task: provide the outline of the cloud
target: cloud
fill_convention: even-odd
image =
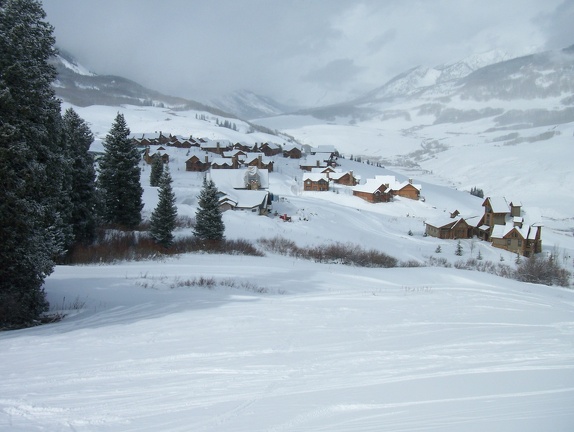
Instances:
[[[424,1],[406,0],[311,1],[301,0],[171,0],[165,3],[154,0],[43,0],[48,21],[54,25],[57,44],[77,57],[80,62],[96,73],[121,75],[164,93],[204,100],[243,88],[284,101],[306,104],[341,101],[380,86],[397,74],[418,65],[432,66],[461,59],[473,54],[498,49],[521,54],[526,48],[566,45],[572,22],[572,2],[528,0],[486,0],[482,2],[451,0]]]
[[[307,82],[315,83],[324,88],[336,88],[354,80],[362,69],[356,65],[352,59],[337,59],[331,61],[322,67],[311,71],[305,75],[302,79]]]

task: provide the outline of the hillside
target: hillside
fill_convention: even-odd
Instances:
[[[0,431],[32,432],[49,431],[103,432],[146,431],[348,431],[533,432],[537,431],[570,432],[574,423],[574,290],[525,283],[480,272],[443,267],[368,268],[315,262],[265,251],[265,256],[187,254],[144,261],[57,267],[44,284],[52,312],[66,315],[61,322],[0,334]],[[503,126],[496,118],[514,109],[522,112],[542,106],[547,112],[567,109],[563,96],[533,95],[531,99],[476,99],[463,97],[460,85],[438,83],[437,73],[419,70],[411,82],[425,85],[410,96],[362,101],[363,119],[344,110],[327,122],[307,114],[273,117],[260,121],[271,130],[255,130],[251,124],[205,107],[193,109],[150,97],[152,104],[143,104],[135,86],[135,106],[109,97],[115,91],[98,89],[112,105],[78,104],[73,107],[88,123],[96,138],[91,150],[98,153],[118,111],[123,113],[133,135],[160,133],[252,144],[267,142],[288,146],[297,140],[309,146],[334,145],[346,156],[337,161],[364,181],[377,175],[390,175],[422,185],[423,201],[396,198],[393,202],[372,204],[352,195],[350,187],[336,186],[329,192],[304,192],[299,161],[273,155],[274,171],[269,174],[269,191],[275,196],[270,216],[260,216],[250,211],[223,212],[227,239],[248,239],[261,248],[258,239],[281,236],[304,248],[337,242],[385,252],[404,263],[427,265],[433,257],[451,265],[479,256],[494,266],[515,267],[516,256],[475,238],[461,240],[462,256],[454,255],[458,242],[424,236],[424,221],[445,216],[456,210],[467,216],[483,214],[482,200],[467,193],[472,186],[482,187],[486,194],[520,200],[529,219],[542,222],[543,256],[551,253],[567,270],[574,270],[574,198],[570,192],[572,123],[540,124]],[[195,150],[167,147],[179,215],[194,217],[204,174],[185,171],[185,162]],[[496,64],[492,73],[481,63],[468,62],[472,68],[452,68],[450,74],[488,95],[492,74],[504,74]],[[149,186],[150,167],[142,162],[143,214],[147,219],[157,204],[159,189]],[[66,68],[87,79],[97,78],[79,65],[70,63]],[[224,120],[232,120],[237,130],[217,126]],[[190,236],[191,228],[179,228],[175,236]],[[385,168],[364,162],[369,158],[383,163]],[[351,155],[364,157],[362,162],[349,159]],[[291,216],[291,222],[282,221],[280,214]],[[501,68],[514,71],[516,62]]]

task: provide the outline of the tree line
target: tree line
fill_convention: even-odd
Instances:
[[[118,113],[104,141],[105,152],[97,165],[89,151],[94,137],[87,124],[71,107],[62,115],[60,102],[56,97],[51,83],[56,79],[56,71],[49,61],[56,53],[53,27],[45,20],[46,15],[38,0],[0,0],[0,185],[0,261],[0,329],[17,328],[36,324],[49,306],[43,287],[45,278],[51,274],[56,264],[63,261],[74,245],[93,243],[98,227],[133,230],[142,222],[141,154],[130,141],[130,131],[122,114]],[[150,232],[156,242],[166,248],[171,245],[177,212],[169,170],[164,170],[156,181],[159,191],[159,202],[151,217]],[[216,223],[215,231],[196,226],[196,237],[216,240],[224,238],[219,206],[216,210],[208,209],[207,223]],[[204,189],[215,186],[206,181]],[[198,217],[206,209],[198,208]]]

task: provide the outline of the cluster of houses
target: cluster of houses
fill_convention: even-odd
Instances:
[[[484,211],[484,215],[463,218],[458,211],[451,213],[449,217],[425,222],[427,235],[443,239],[467,239],[476,236],[485,241],[490,241],[492,246],[512,252],[527,257],[542,251],[541,230],[543,226],[538,223],[526,223],[522,210],[522,204],[517,201],[509,201],[503,197],[487,197],[482,204]]]
[[[211,140],[203,138],[184,137],[176,135],[165,135],[161,132],[153,134],[144,134],[132,137],[132,141],[137,147],[145,148],[144,160],[150,164],[154,157],[160,157],[164,163],[169,163],[169,156],[165,152],[165,146],[198,150],[185,162],[187,171],[204,172],[210,169],[237,169],[255,166],[260,169],[266,169],[273,172],[273,161],[270,157],[281,154],[286,158],[299,159],[302,155],[301,149],[295,145],[281,145],[274,143],[256,143],[252,146],[242,143],[232,143],[227,140]],[[150,154],[150,146],[159,146],[154,154]]]
[[[282,145],[271,143],[257,143],[252,146],[240,143],[233,144],[229,141],[167,135],[160,133],[131,138],[134,144],[145,148],[143,159],[150,164],[154,157],[160,157],[164,163],[169,163],[169,157],[164,146],[190,149],[191,156],[185,161],[186,171],[207,172],[218,187],[221,210],[241,210],[263,215],[268,213],[273,197],[269,190],[269,173],[273,171],[273,156],[280,155],[287,158],[300,159],[299,166],[303,173],[302,181],[304,191],[329,191],[332,183],[350,187],[353,195],[372,203],[390,203],[396,196],[416,200],[421,199],[422,186],[409,179],[402,182],[390,175],[380,175],[367,179],[361,185],[361,177],[350,171],[344,171],[337,168],[338,151],[332,146],[313,147],[304,159],[302,149],[295,145]],[[475,237],[491,242],[492,246],[513,252],[527,257],[542,250],[541,225],[526,223],[519,202],[497,197],[488,197],[483,201],[484,215],[463,218],[457,210],[446,217],[435,220],[425,221],[427,235],[442,239],[466,239]],[[150,154],[150,146],[158,146],[154,155]]]

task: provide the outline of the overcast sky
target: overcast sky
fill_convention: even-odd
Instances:
[[[344,100],[380,86],[397,74],[418,65],[433,66],[459,60],[474,54],[497,50],[518,54],[527,52],[561,48],[574,44],[574,0],[241,0],[42,0],[48,21],[54,26],[57,45],[71,53],[85,66],[96,73],[120,75],[167,94],[202,100],[238,89],[248,89],[284,102],[312,106]]]

